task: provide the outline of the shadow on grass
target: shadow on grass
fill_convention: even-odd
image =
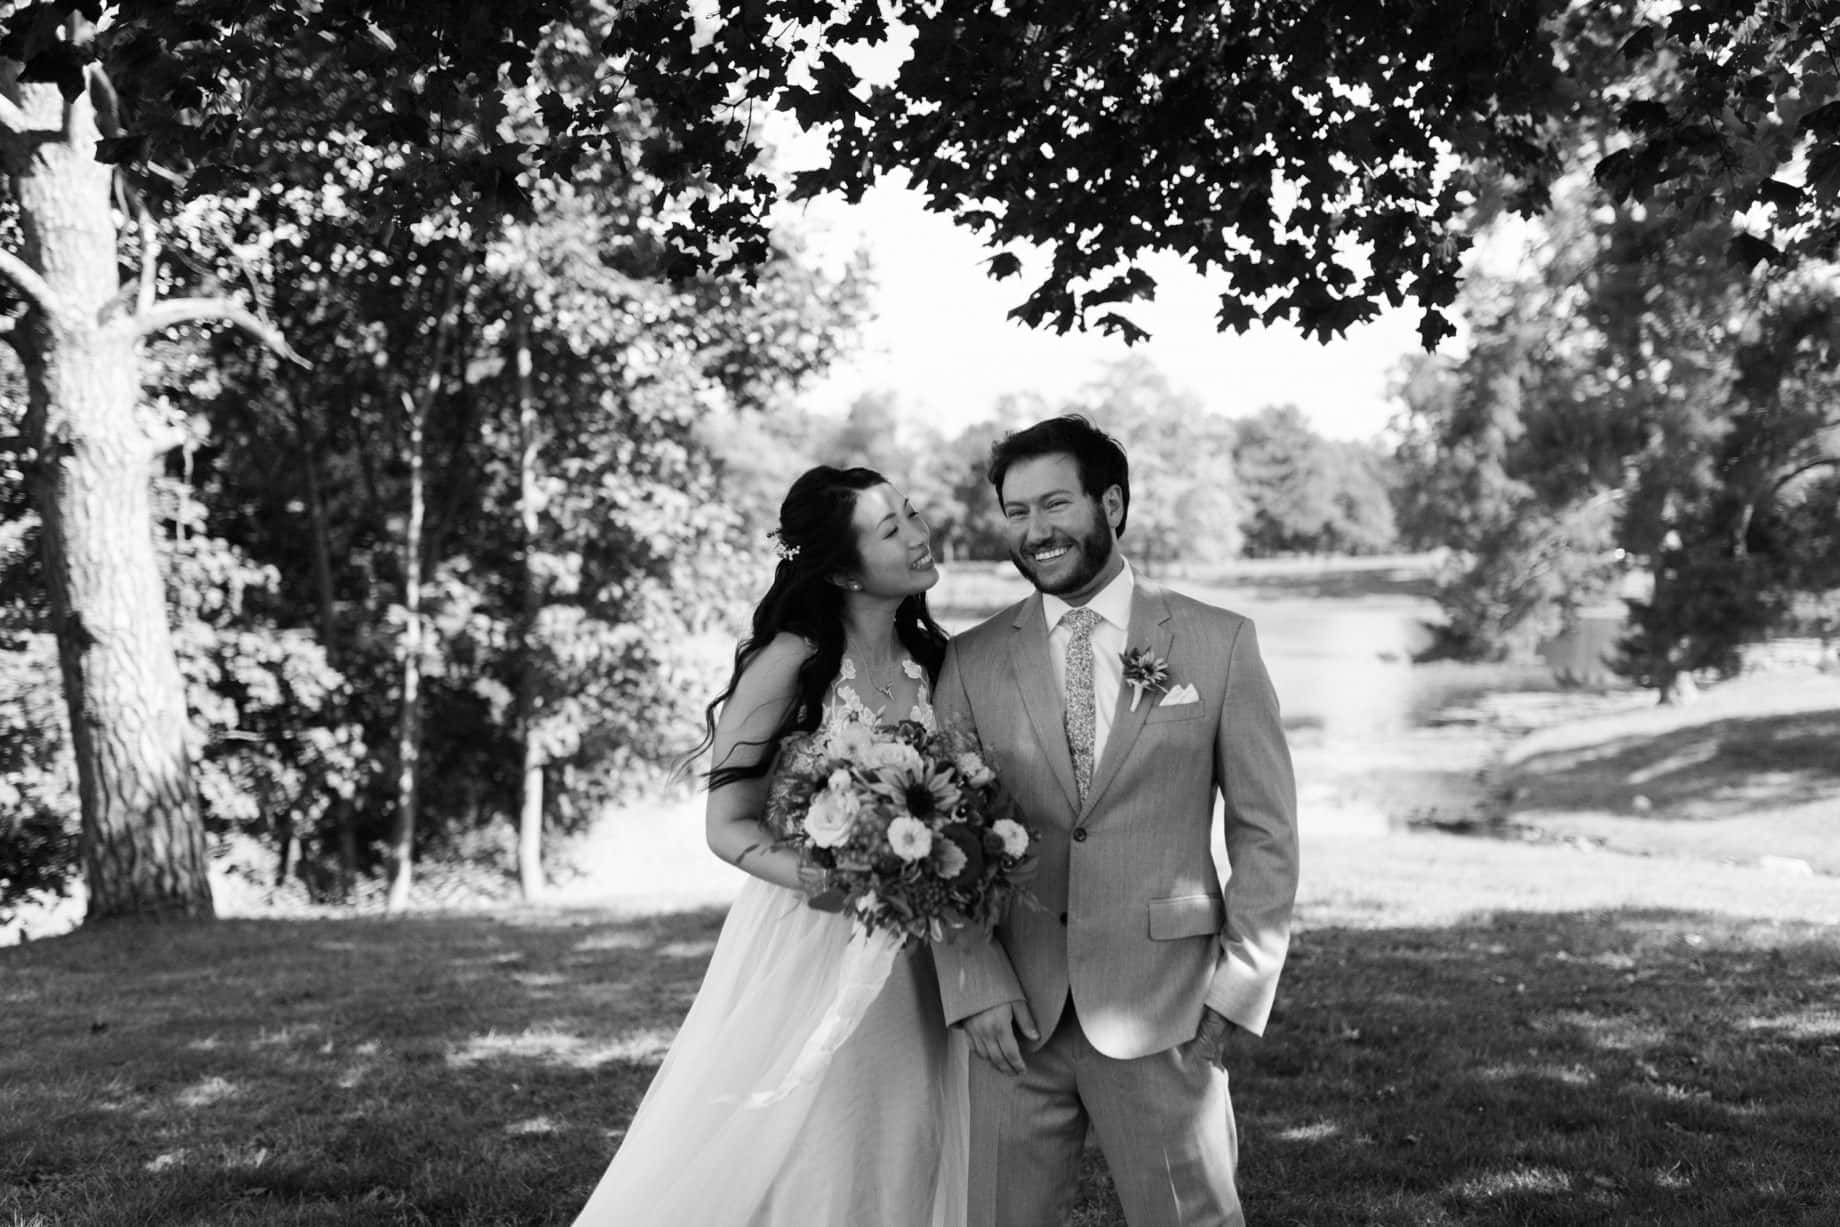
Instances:
[[[1594,807],[1636,813],[1636,796],[1648,798],[1647,813],[1657,818],[1716,819],[1746,815],[1763,806],[1796,806],[1840,795],[1840,711],[1720,719],[1660,734],[1644,732],[1587,747],[1552,751],[1527,758],[1518,771],[1525,790],[1520,805],[1559,810]]]
[[[695,990],[720,921],[713,911],[634,920],[581,912],[398,920],[260,921],[98,931],[0,952],[0,1008],[12,1041],[0,1055],[0,1221],[53,1224],[567,1224],[601,1172]],[[1500,915],[1449,928],[1313,930],[1298,938],[1269,1039],[1234,1080],[1244,1146],[1243,1185],[1256,1222],[1276,1224],[1829,1224],[1840,1214],[1831,1114],[1840,1091],[1840,957],[1827,932],[1679,913]],[[1075,1221],[1085,1227],[1117,1221],[1102,1167],[1090,1160]]]

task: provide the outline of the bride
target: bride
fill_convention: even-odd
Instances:
[[[947,1037],[930,950],[903,953],[855,1030],[814,1074],[789,1074],[836,991],[853,924],[843,916],[805,906],[824,882],[792,849],[777,845],[762,820],[775,748],[784,735],[852,722],[933,721],[929,689],[943,660],[946,636],[927,611],[924,593],[938,581],[927,524],[883,477],[869,469],[819,466],[797,478],[780,508],[778,568],[740,647],[729,684],[710,706],[707,838],[714,853],[750,874],[727,917],[702,987],[609,1168],[576,1221],[578,1227],[858,1227],[958,1227],[964,1222],[968,1155],[965,1056],[962,1037]]]

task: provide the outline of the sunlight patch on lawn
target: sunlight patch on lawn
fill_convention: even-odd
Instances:
[[[573,952],[587,952],[648,949],[653,939],[648,935],[630,931],[622,930],[585,937],[572,946]]]
[[[152,1173],[156,1173],[166,1171],[183,1163],[187,1156],[187,1151],[182,1148],[178,1150],[163,1153],[146,1162],[143,1166],[143,1170]]]
[[[242,1092],[237,1085],[221,1077],[213,1075],[179,1091],[176,1098],[180,1105],[187,1108],[200,1108],[209,1107],[236,1097]]]
[[[1714,790],[1710,795],[1711,800],[1721,802],[1752,802],[1765,804],[1780,796],[1793,795],[1799,790],[1816,787],[1824,781],[1823,775],[1812,769],[1796,770],[1758,771],[1749,772],[1740,780],[1728,783]]]
[[[579,1070],[591,1070],[615,1061],[645,1061],[663,1056],[675,1034],[675,1028],[658,1027],[631,1031],[610,1042],[555,1031],[535,1030],[514,1034],[491,1033],[475,1037],[448,1054],[448,1065],[462,1067],[511,1058],[537,1061]]]
[[[516,1136],[553,1134],[559,1132],[560,1127],[551,1117],[543,1115],[508,1124],[504,1129],[505,1133]]]
[[[1585,1087],[1595,1085],[1599,1079],[1594,1071],[1576,1066],[1560,1066],[1552,1064],[1527,1064],[1508,1062],[1490,1066],[1479,1071],[1477,1076],[1485,1081],[1508,1082],[1520,1079],[1543,1080],[1571,1087]]]
[[[451,959],[451,965],[458,967],[502,967],[525,962],[527,957],[522,951],[508,951]]]
[[[1840,1038],[1840,1013],[1822,1012],[1811,1014],[1780,1015],[1748,1018],[1742,1023],[1746,1029],[1753,1032],[1767,1031],[1787,1039],[1817,1040]]]
[[[298,1045],[321,1036],[324,1029],[320,1024],[308,1023],[298,1023],[271,1029],[263,1028],[250,1043],[252,1047],[262,1048]]]
[[[1461,1181],[1452,1188],[1453,1193],[1475,1200],[1486,1200],[1512,1193],[1560,1194],[1570,1192],[1573,1187],[1571,1175],[1557,1169],[1541,1167],[1527,1167],[1494,1172]]]
[[[1630,1018],[1606,1017],[1574,1010],[1556,1012],[1549,1019],[1532,1021],[1534,1030],[1550,1034],[1561,1028],[1573,1028],[1584,1033],[1591,1043],[1602,1049],[1628,1052],[1645,1051],[1665,1043],[1668,1038],[1666,1031],[1658,1026],[1644,1024]]]
[[[697,961],[706,960],[712,955],[715,944],[713,940],[674,942],[660,947],[657,952],[659,957],[664,958]]]
[[[512,978],[519,985],[526,988],[538,988],[571,987],[577,983],[577,978],[557,973],[515,973]]]
[[[1718,756],[1722,743],[1715,737],[1696,743],[1692,743],[1680,751],[1666,756],[1651,765],[1630,772],[1626,778],[1626,782],[1633,785],[1645,784],[1654,779],[1705,764]]]
[[[257,1170],[266,1164],[271,1154],[270,1147],[257,1143],[244,1144],[224,1147],[221,1152],[221,1166],[236,1170]]]
[[[1319,1121],[1293,1126],[1279,1131],[1277,1136],[1280,1141],[1303,1143],[1325,1141],[1342,1134],[1342,1126],[1332,1121]]]

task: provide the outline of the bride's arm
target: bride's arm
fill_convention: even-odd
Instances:
[[[772,735],[797,699],[795,675],[812,650],[802,638],[783,632],[764,648],[745,668],[718,720],[710,760],[717,766],[747,766],[771,759],[778,749]],[[774,836],[762,821],[768,797],[769,776],[764,774],[728,783],[710,790],[706,814],[706,836],[710,849],[723,860],[755,876],[789,889],[810,891],[816,887],[815,871],[801,867],[800,856],[791,848],[774,846]]]

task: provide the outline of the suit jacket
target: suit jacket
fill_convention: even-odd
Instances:
[[[1250,620],[1155,586],[1138,578],[1126,644],[1149,649],[1168,664],[1170,688],[1192,684],[1200,702],[1170,706],[1149,690],[1132,712],[1130,685],[1121,685],[1115,720],[1081,807],[1063,724],[1064,700],[1054,683],[1041,599],[1038,593],[953,640],[934,697],[940,723],[968,729],[1038,834],[1040,867],[1027,898],[1014,903],[990,940],[967,938],[935,948],[947,1021],[953,1024],[996,1004],[1025,998],[1046,1040],[1071,993],[1087,1038],[1102,1054],[1126,1060],[1171,1048],[1195,1036],[1205,1004],[1251,1032],[1263,1034],[1286,953],[1299,868],[1294,777],[1276,700]],[[1231,877],[1224,883],[1213,856],[1211,834],[1216,795],[1224,799],[1224,840]]]

